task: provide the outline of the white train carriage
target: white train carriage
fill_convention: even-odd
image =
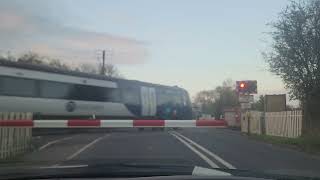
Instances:
[[[0,60],[0,111],[19,112],[33,112],[37,118],[58,118],[69,117],[86,118],[93,116],[104,118],[152,118],[169,119],[173,118],[182,119],[192,119],[191,107],[188,93],[182,88],[159,85],[137,81],[112,78],[104,76],[83,73],[72,71],[67,71],[40,65],[34,65]]]

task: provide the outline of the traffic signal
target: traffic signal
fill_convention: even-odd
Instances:
[[[255,80],[248,80],[244,81],[236,81],[236,88],[239,93],[244,94],[257,94],[257,81]]]

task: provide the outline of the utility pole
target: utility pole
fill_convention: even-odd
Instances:
[[[112,56],[111,58],[112,54],[112,49],[110,48],[108,49],[99,50],[102,51],[102,62],[100,72],[101,75],[106,75],[107,71],[106,73],[107,70],[106,63],[107,65],[106,61],[109,57],[111,60]]]
[[[101,75],[105,75],[106,71],[105,64],[105,50],[103,50],[102,53],[102,62]]]

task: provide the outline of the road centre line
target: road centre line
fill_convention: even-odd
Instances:
[[[98,142],[107,136],[108,135],[103,135],[105,136],[100,136],[102,137],[97,138],[93,141],[83,147],[68,157],[67,156],[66,160],[70,160],[77,156],[78,155],[82,152],[86,150],[88,148],[92,146],[96,143]]]
[[[218,161],[225,166],[230,169],[236,169],[236,167],[235,167],[226,161],[224,160],[220,157],[207,149],[195,142],[183,135],[177,132],[174,132],[174,133],[182,138],[183,138],[191,144],[202,150],[202,151],[206,153]]]
[[[187,142],[177,135],[173,133],[170,132],[171,135],[173,136],[186,146],[195,153],[202,159],[206,162],[213,168],[219,168],[219,166],[218,166],[206,156],[196,149],[189,144],[187,143],[189,142]]]
[[[72,136],[70,137],[66,137],[64,138],[51,141],[46,144],[42,146],[38,149],[40,151],[52,145],[62,141],[68,140],[74,137]]]

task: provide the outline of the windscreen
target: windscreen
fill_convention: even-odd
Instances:
[[[177,0],[123,0],[119,1],[81,0],[1,0],[0,6],[0,178],[27,178],[32,175],[45,175],[50,178],[54,170],[54,177],[109,177],[137,177],[171,175],[189,175],[207,172],[208,176],[224,175],[260,177],[264,178],[271,177],[320,177],[320,31],[320,0],[240,0],[215,1]],[[221,174],[209,173],[202,168],[218,170]]]

